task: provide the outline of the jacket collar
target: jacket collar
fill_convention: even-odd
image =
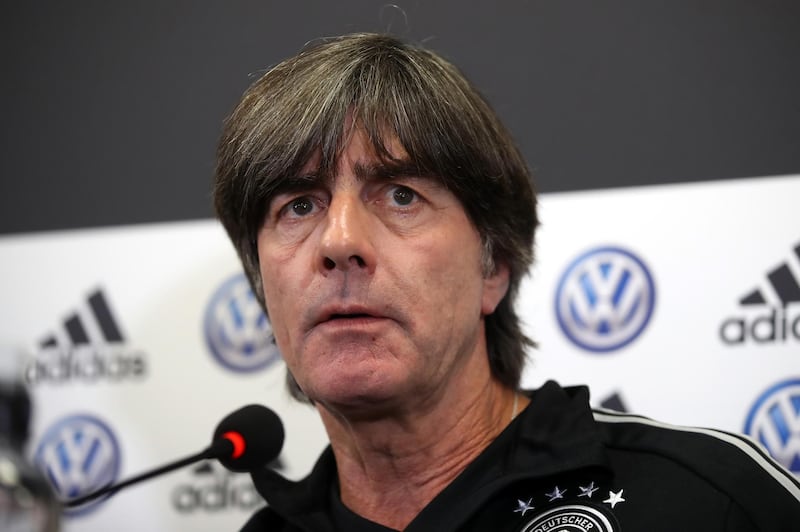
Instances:
[[[529,406],[445,489],[413,521],[406,530],[422,530],[432,520],[436,523],[444,514],[452,525],[463,523],[497,491],[519,480],[543,478],[588,467],[608,468],[608,462],[599,430],[594,421],[589,404],[589,390],[584,386],[564,388],[549,380],[540,389],[527,393],[531,399]],[[291,481],[268,469],[256,471],[252,475],[255,486],[276,513],[303,528],[323,531],[332,530],[329,504],[331,488],[337,481],[335,458],[329,446],[321,455],[309,476],[299,482]]]

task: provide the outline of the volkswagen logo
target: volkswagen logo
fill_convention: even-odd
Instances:
[[[34,462],[48,479],[58,497],[62,500],[68,500],[92,493],[117,481],[121,461],[119,445],[113,433],[108,426],[96,417],[88,415],[74,415],[62,419],[53,424],[44,434],[40,441],[34,456]],[[95,508],[105,498],[100,498],[75,508],[64,508],[64,513],[68,515],[81,514]]]
[[[206,309],[204,320],[205,337],[209,349],[216,360],[226,368],[238,372],[250,372],[264,369],[280,358],[280,354],[275,344],[270,322],[258,303],[244,274],[239,273],[223,283],[213,295]]]
[[[649,322],[655,304],[655,290],[653,280],[644,262],[630,252],[619,247],[599,247],[591,250],[576,258],[568,267],[558,283],[555,302],[557,320],[563,332],[573,343],[586,350],[602,353],[619,349],[632,341],[642,332]]]
[[[776,460],[794,473],[800,473],[800,379],[792,379],[777,383],[765,391],[756,400],[747,417],[744,432],[762,443]]]

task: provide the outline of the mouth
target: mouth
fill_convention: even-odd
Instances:
[[[373,318],[377,317],[373,315],[368,313],[332,313],[328,318],[322,321],[327,321],[346,320],[350,319]]]
[[[330,308],[322,312],[315,321],[315,325],[332,324],[365,324],[384,319],[384,316],[365,308],[345,308],[339,307],[337,308]]]

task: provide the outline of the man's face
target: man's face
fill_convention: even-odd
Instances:
[[[434,180],[410,175],[388,176],[360,129],[355,129],[343,151],[337,170],[330,179],[299,179],[273,198],[258,237],[258,252],[266,302],[277,344],[301,389],[315,402],[341,408],[362,408],[370,405],[401,406],[454,390],[453,385],[469,385],[464,381],[465,367],[485,366],[488,373],[483,317],[492,312],[508,288],[508,269],[501,267],[489,277],[483,276],[480,237],[457,198]],[[401,160],[406,152],[396,143],[389,148]],[[312,159],[305,168],[312,176],[317,166]]]

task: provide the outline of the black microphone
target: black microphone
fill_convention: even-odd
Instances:
[[[284,430],[280,418],[270,409],[262,405],[252,404],[241,408],[230,414],[219,423],[214,433],[213,441],[226,449],[215,456],[227,469],[236,472],[250,472],[270,462],[279,456],[284,442]],[[232,450],[226,443],[232,444]]]
[[[70,508],[78,506],[105,495],[111,496],[122,489],[137,483],[166,473],[204,459],[216,458],[228,469],[235,472],[243,472],[252,471],[267,464],[277,458],[282,448],[285,436],[282,423],[277,414],[263,405],[251,404],[234,411],[223,419],[215,430],[211,445],[199,453],[167,464],[138,475],[119,483],[110,485],[89,494],[63,502],[64,506]]]

